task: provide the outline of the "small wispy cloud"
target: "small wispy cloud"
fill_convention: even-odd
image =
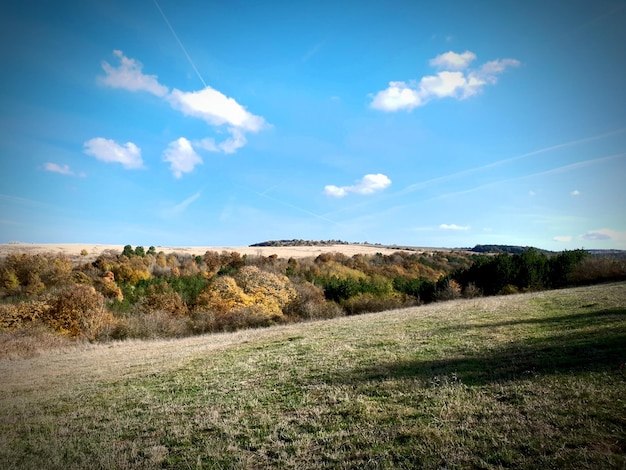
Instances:
[[[322,49],[326,42],[326,40],[322,40],[314,45],[306,51],[306,53],[302,56],[300,60],[303,64],[307,62]]]
[[[470,229],[471,227],[468,225],[447,224],[446,224],[442,224],[438,227],[442,230],[454,230],[465,231]]]
[[[194,141],[194,145],[198,148],[213,152],[222,152],[228,154],[235,153],[240,148],[244,146],[247,142],[245,134],[236,128],[229,129],[231,137],[217,144],[214,138],[206,138]]]
[[[386,175],[378,173],[379,174],[368,174],[355,184],[350,186],[344,186],[326,185],[323,193],[329,196],[338,198],[343,197],[351,193],[366,195],[372,194],[383,190],[391,185],[391,180]]]
[[[114,50],[113,54],[118,58],[120,62],[119,66],[115,67],[103,60],[102,67],[106,75],[97,78],[100,84],[115,88],[120,88],[132,91],[145,91],[160,97],[167,95],[169,91],[169,88],[159,83],[156,75],[144,75],[142,72],[142,64],[136,60],[126,57],[121,50]]]
[[[162,157],[163,161],[170,163],[170,169],[173,173],[174,177],[178,179],[182,177],[183,173],[189,173],[193,171],[195,166],[203,163],[202,159],[194,150],[190,141],[183,137],[180,138],[170,143],[164,152]]]
[[[87,175],[82,172],[78,174],[73,171],[68,165],[61,165],[54,163],[48,162],[44,164],[44,170],[50,172],[56,173],[69,176],[77,176],[84,177]]]
[[[461,70],[469,66],[470,63],[476,59],[476,55],[470,51],[466,51],[460,54],[450,51],[439,55],[429,61],[429,65],[442,69]]]
[[[520,66],[520,62],[515,59],[505,59],[489,61],[474,69],[468,69],[470,63],[476,59],[476,55],[470,51],[459,53],[448,51],[430,60],[430,65],[441,70],[435,75],[424,76],[420,80],[400,81],[389,81],[389,87],[375,94],[370,105],[374,109],[389,112],[404,110],[410,111],[416,107],[422,106],[432,100],[449,97],[462,100],[480,93],[485,86],[497,83],[499,75],[510,67]]]
[[[462,226],[455,224],[441,224],[439,227],[440,229],[445,230],[463,231],[467,231],[470,230],[470,226]]]
[[[572,237],[570,236],[556,236],[552,238],[554,241],[562,243],[567,243],[572,241]]]
[[[580,195],[581,194],[579,190],[573,190],[570,194],[571,196],[576,197]]]
[[[190,205],[201,197],[201,191],[199,191],[194,194],[181,202],[163,211],[162,214],[165,217],[171,217],[179,215],[185,211]]]
[[[605,228],[601,229],[589,231],[584,234],[580,236],[581,239],[591,241],[597,241],[612,240],[618,242],[622,244],[626,243],[626,232],[620,232],[613,230]]]
[[[528,196],[534,197],[537,193],[533,190],[529,190],[528,194],[530,195]]]
[[[121,163],[125,169],[139,169],[143,167],[143,161],[141,155],[141,149],[132,142],[128,142],[123,145],[118,144],[113,140],[99,137],[88,140],[84,144],[84,152],[88,155],[92,156],[101,161],[109,163]]]

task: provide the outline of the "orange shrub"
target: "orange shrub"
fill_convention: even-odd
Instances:
[[[77,285],[62,292],[52,300],[50,309],[43,313],[42,317],[43,321],[59,332],[72,336],[84,335],[91,340],[95,339],[100,331],[110,325],[113,321],[112,315],[105,309],[103,296],[92,287],[85,285]]]
[[[345,315],[343,309],[336,303],[326,301],[323,289],[308,282],[292,284],[296,293],[296,297],[286,305],[283,310],[286,315],[292,318],[298,318],[307,320],[332,318]]]

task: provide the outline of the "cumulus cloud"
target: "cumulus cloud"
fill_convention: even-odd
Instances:
[[[626,232],[619,232],[605,228],[601,229],[589,231],[579,237],[584,240],[595,241],[607,240],[611,240],[619,242],[624,243],[626,242]]]
[[[92,156],[99,160],[109,163],[120,163],[127,169],[138,169],[143,167],[143,162],[140,148],[131,142],[127,142],[123,146],[118,144],[113,140],[98,137],[85,142],[84,145],[84,152],[88,155]]]
[[[63,175],[74,176],[75,174],[70,168],[68,165],[59,165],[55,163],[48,162],[44,164],[44,169],[47,171],[61,174]]]
[[[190,141],[183,137],[180,138],[170,143],[167,148],[163,153],[163,161],[170,163],[170,168],[175,178],[181,178],[184,173],[188,173],[194,170],[195,166],[203,163],[202,159],[194,150]]]
[[[460,226],[456,224],[442,224],[438,227],[443,230],[445,230],[466,231],[470,229],[470,226]]]
[[[572,241],[572,237],[570,236],[557,236],[553,237],[553,240],[557,242],[567,243]]]
[[[235,100],[229,97],[209,86],[202,90],[193,92],[183,92],[175,88],[168,97],[168,100],[174,108],[180,110],[183,114],[203,119],[212,126],[219,126],[225,124],[242,130],[256,132],[262,128],[265,122],[263,118],[255,115],[249,112]]]
[[[113,66],[104,60],[102,65],[105,75],[98,78],[99,82],[107,86],[125,89],[131,91],[146,91],[163,98],[175,109],[186,115],[204,120],[207,124],[213,127],[226,126],[226,131],[230,136],[223,141],[217,144],[214,138],[202,139],[194,142],[199,148],[214,152],[234,153],[247,143],[245,132],[257,132],[267,125],[265,118],[253,114],[234,99],[209,86],[197,91],[186,92],[175,88],[170,92],[169,88],[159,83],[157,75],[145,75],[142,71],[142,64],[134,59],[128,58],[119,50],[114,50],[114,55],[119,58],[120,62],[119,66]]]
[[[370,105],[372,108],[388,112],[403,110],[409,111],[432,100],[449,97],[461,100],[471,97],[481,92],[484,86],[497,83],[498,76],[509,67],[519,66],[520,62],[514,59],[506,59],[490,61],[474,69],[468,69],[471,62],[475,60],[476,56],[473,52],[469,51],[460,54],[450,51],[436,57],[430,61],[431,65],[443,70],[434,75],[424,76],[420,80],[402,81],[393,81],[389,83],[389,87],[375,94]]]
[[[389,83],[389,87],[385,90],[378,92],[375,96],[370,106],[375,109],[386,111],[397,111],[403,109],[412,109],[423,104],[422,99],[418,91],[405,82],[399,81]]]
[[[350,193],[354,193],[363,195],[367,195],[384,190],[391,184],[391,180],[386,175],[378,173],[380,174],[368,174],[355,184],[350,186],[343,186],[327,185],[324,189],[324,194],[334,197],[344,197]]]
[[[142,72],[142,64],[136,60],[128,58],[119,50],[114,50],[113,54],[119,58],[120,62],[119,66],[115,67],[103,60],[102,67],[105,72],[105,76],[99,78],[100,83],[115,88],[122,88],[131,91],[145,91],[160,97],[166,96],[169,91],[168,87],[161,85],[155,75],[144,75]]]

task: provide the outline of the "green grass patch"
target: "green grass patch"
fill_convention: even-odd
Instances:
[[[134,342],[95,346],[83,352],[53,352],[47,357],[0,361],[0,373],[6,378],[0,387],[0,468],[540,468],[625,468],[626,460],[626,283],[590,287],[502,297],[454,301],[395,311],[237,333],[171,341]]]

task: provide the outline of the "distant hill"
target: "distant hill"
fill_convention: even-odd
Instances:
[[[540,249],[528,246],[502,245],[494,245],[490,244],[486,245],[480,245],[480,244],[468,250],[477,253],[490,253],[497,254],[501,253],[518,254],[525,252],[532,248],[536,249],[539,252],[547,255],[549,254],[553,254],[554,252],[547,250]]]
[[[359,244],[338,240],[329,240],[325,241],[321,240],[312,240],[293,239],[289,240],[271,240],[257,243],[249,245],[251,247],[283,247],[306,246],[318,246],[341,245],[346,245]]]

